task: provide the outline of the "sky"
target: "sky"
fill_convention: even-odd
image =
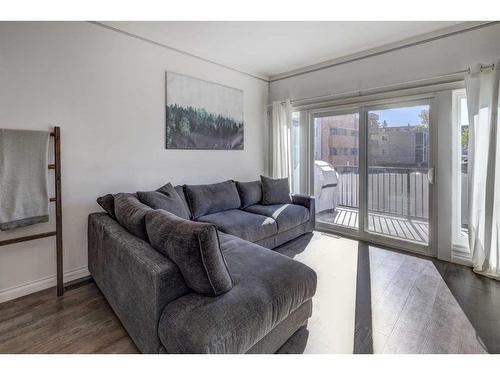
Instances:
[[[422,105],[420,106],[408,107],[370,111],[371,113],[375,113],[379,115],[379,121],[381,124],[385,121],[387,121],[387,127],[407,126],[409,122],[411,126],[412,125],[418,125],[422,123],[418,115],[421,111],[425,109],[429,109],[429,105]]]

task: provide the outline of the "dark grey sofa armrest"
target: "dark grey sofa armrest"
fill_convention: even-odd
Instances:
[[[88,247],[89,269],[96,283],[101,290],[139,349],[144,353],[158,353],[162,347],[158,335],[158,324],[161,312],[168,303],[181,296],[189,293],[178,267],[167,258],[155,250],[146,242],[128,232],[113,219],[106,214],[100,213],[89,215],[88,226]]]
[[[298,205],[300,205],[306,207],[309,211],[310,215],[310,219],[311,229],[314,229],[315,225],[315,199],[313,196],[309,196],[300,194],[296,194],[292,195],[292,203]]]

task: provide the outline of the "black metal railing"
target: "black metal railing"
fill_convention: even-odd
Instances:
[[[368,209],[372,211],[423,219],[428,219],[428,204],[429,194],[427,174],[427,168],[411,167],[368,167],[368,180],[367,184],[368,198]],[[339,175],[339,179],[337,187],[338,197],[337,204],[344,207],[358,208],[359,171],[357,166],[336,166],[335,168]]]

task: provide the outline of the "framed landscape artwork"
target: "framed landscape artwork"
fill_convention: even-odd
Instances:
[[[214,83],[171,72],[166,72],[166,149],[242,150],[244,146],[243,98],[243,91]]]

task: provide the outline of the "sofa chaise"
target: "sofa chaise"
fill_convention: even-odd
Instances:
[[[279,253],[279,246],[313,230],[315,217],[314,198],[300,195],[287,196],[289,203],[273,204],[264,198],[262,181],[244,182],[226,181],[218,184],[173,186],[168,184],[182,203],[168,212],[161,209],[166,186],[155,192],[120,193],[99,198],[98,202],[108,213],[90,213],[88,223],[88,248],[89,268],[91,275],[140,351],[144,353],[274,353],[306,323],[312,312],[312,298],[316,290],[316,273],[305,265]],[[205,294],[189,283],[184,267],[176,262],[176,254],[183,257],[183,246],[190,246],[189,239],[194,230],[204,233],[205,237],[193,237],[197,241],[201,238],[222,254],[222,259],[230,277],[227,281],[230,285],[221,293]],[[168,253],[174,246],[178,252],[167,256],[157,249],[163,245]],[[174,236],[175,246],[162,237]],[[158,227],[157,222],[165,223],[170,226]]]

